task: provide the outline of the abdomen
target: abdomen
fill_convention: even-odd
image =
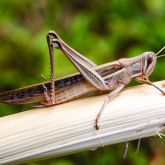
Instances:
[[[79,97],[91,92],[97,90],[97,89],[87,82],[80,74],[76,74],[76,75],[71,76],[57,80],[55,82],[55,104],[59,104],[67,101],[72,100]],[[27,87],[0,93],[0,103],[13,104],[25,104],[43,101],[44,99],[44,92],[43,83]],[[49,92],[50,90],[51,83],[49,82],[48,82],[44,84]]]

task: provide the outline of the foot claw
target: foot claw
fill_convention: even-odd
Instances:
[[[99,130],[99,127],[97,123],[95,123],[94,128],[97,130]]]

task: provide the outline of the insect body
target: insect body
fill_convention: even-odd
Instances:
[[[96,92],[101,91],[111,91],[107,96],[96,118],[95,123],[95,128],[99,129],[98,125],[98,121],[102,112],[109,101],[115,96],[133,79],[136,81],[154,86],[156,88],[165,95],[165,92],[150,82],[148,78],[154,69],[156,63],[157,55],[160,51],[162,51],[165,47],[156,54],[153,52],[145,52],[138,56],[132,58],[122,59],[109,63],[98,66],[88,59],[70,47],[54,32],[50,31],[47,36],[47,41],[49,50],[50,60],[50,68],[51,72],[50,81],[44,83],[31,86],[6,92],[0,94],[0,103],[19,104],[25,104],[33,102],[40,102],[42,105],[47,106],[59,104],[79,97],[87,94]],[[54,74],[54,62],[53,49],[55,48],[60,49],[79,71],[79,73],[56,80],[55,81]]]

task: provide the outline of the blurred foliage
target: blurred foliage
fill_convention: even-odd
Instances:
[[[0,3],[0,81],[0,91],[4,91],[36,83],[41,82],[41,72],[49,78],[49,62],[48,51],[46,41],[46,35],[49,30],[54,30],[72,47],[96,63],[100,64],[121,58],[135,56],[149,50],[156,52],[164,46],[165,42],[165,12],[164,8],[165,4],[165,0],[146,0],[142,1],[136,0],[108,0],[70,0],[66,1],[54,0],[9,0],[11,1],[1,0]],[[120,164],[135,164],[145,165],[149,164],[154,165],[159,163],[161,164],[165,163],[164,157],[162,156],[165,151],[161,144],[157,149],[159,143],[155,144],[156,139],[147,139],[142,142],[142,147],[137,155],[133,154],[136,148],[133,144],[129,149],[127,160],[122,160],[123,149],[123,145],[118,145],[102,148],[95,151],[84,152],[56,159],[31,163],[29,165],[47,164],[54,165],[68,165],[85,164],[87,165],[92,163],[97,165]],[[74,68],[61,52],[55,49],[56,77],[75,72]],[[152,81],[164,79],[165,71],[165,65],[163,57],[158,60],[158,62],[154,72],[151,77]],[[0,105],[0,112],[1,116],[10,114],[27,109],[27,106],[22,106]]]

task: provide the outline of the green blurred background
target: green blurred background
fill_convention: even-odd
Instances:
[[[142,1],[136,0],[107,0],[70,0],[66,1],[56,0],[10,0],[12,1],[1,0],[0,3],[0,92],[21,87],[42,81],[40,74],[42,74],[49,78],[49,61],[48,50],[46,40],[46,35],[49,30],[54,30],[72,47],[86,56],[97,64],[101,64],[125,57],[129,57],[138,55],[147,50],[156,52],[162,48],[165,44],[165,0],[146,0]],[[136,154],[134,153],[136,149],[136,142],[132,142],[129,149],[127,159],[123,161],[122,157],[124,150],[124,144],[122,144],[100,148],[94,151],[88,151],[64,157],[31,163],[27,165],[86,165],[90,164],[103,165],[133,164],[138,165],[154,165],[165,164],[165,145],[157,138],[147,138],[142,141],[141,150]],[[55,49],[55,55],[56,77],[63,76],[76,71],[70,62],[66,59],[64,55]],[[157,81],[165,78],[165,65],[163,57],[158,60],[157,65],[151,77],[151,81]],[[30,107],[27,106],[0,105],[0,115],[3,116],[26,110]]]

